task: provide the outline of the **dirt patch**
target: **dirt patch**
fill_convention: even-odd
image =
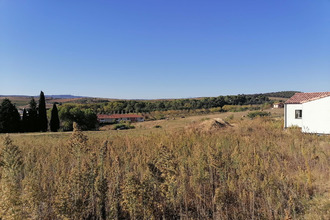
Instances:
[[[219,130],[224,129],[228,127],[232,127],[232,125],[220,118],[216,118],[212,119],[209,119],[199,123],[195,122],[192,124],[187,126],[185,130],[189,130],[193,131],[193,130],[201,132],[210,132]]]
[[[213,119],[207,120],[201,123],[200,124],[199,126],[202,131],[212,131],[222,129],[227,127],[231,127],[231,125],[227,122],[220,118],[217,118]]]

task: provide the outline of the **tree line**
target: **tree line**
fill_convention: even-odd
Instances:
[[[150,112],[157,111],[180,110],[185,110],[206,109],[219,107],[221,108],[225,105],[242,105],[263,104],[270,101],[268,97],[260,94],[254,95],[233,95],[213,97],[208,97],[197,99],[185,99],[163,100],[149,101],[129,100],[108,102],[104,107],[103,110],[105,113],[114,112]]]
[[[268,96],[269,97],[287,98],[291,98],[295,93],[301,93],[298,91],[281,91],[279,92],[275,92],[265,93],[264,95]]]
[[[53,105],[50,122],[48,123],[46,107],[45,98],[44,94],[41,90],[38,105],[34,98],[31,98],[28,109],[24,109],[21,117],[15,105],[8,99],[3,100],[0,106],[0,133],[26,132],[45,132],[49,130],[48,127],[50,128],[50,131],[57,132],[60,126],[60,122],[57,108],[55,102]]]
[[[268,97],[262,94],[255,94],[253,95],[230,95],[226,96],[210,97],[190,99],[183,99],[161,100],[122,100],[105,102],[89,104],[80,104],[79,106],[84,109],[91,108],[94,112],[103,114],[124,113],[142,113],[158,111],[181,110],[189,110],[206,109],[222,107],[226,105],[253,105],[269,103],[272,101]],[[62,107],[66,108],[68,106],[76,106],[78,105],[65,105],[65,103]]]

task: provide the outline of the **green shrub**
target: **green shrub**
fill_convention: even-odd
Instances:
[[[129,124],[123,123],[119,123],[121,124],[116,124],[113,129],[116,130],[122,130],[133,129],[136,127],[134,126]]]

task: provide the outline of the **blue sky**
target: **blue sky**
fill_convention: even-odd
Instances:
[[[48,0],[0,0],[0,94],[38,95],[41,89],[47,94],[69,94],[98,97],[121,98],[175,98],[257,93],[288,90],[297,90],[306,92],[321,91],[330,91],[330,0],[171,0]]]

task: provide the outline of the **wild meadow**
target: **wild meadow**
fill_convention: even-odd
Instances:
[[[257,117],[252,120],[246,118],[229,121],[232,125],[225,128],[207,131],[198,129],[198,123],[193,124],[187,129],[183,127],[173,129],[155,128],[126,131],[106,131],[82,132],[76,127],[73,133],[46,133],[1,135],[0,200],[0,219],[7,219],[329,219],[330,161],[330,137],[307,134],[303,134],[297,129],[283,130],[283,121],[269,117],[261,118]]]

